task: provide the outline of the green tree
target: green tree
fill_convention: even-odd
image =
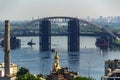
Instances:
[[[21,67],[17,73],[17,76],[21,75],[25,75],[25,74],[29,73],[29,70],[23,67]]]
[[[44,75],[40,74],[36,76],[33,75],[29,73],[29,70],[23,67],[21,67],[18,72],[17,74],[17,78],[14,80],[43,80],[41,79],[43,76]]]
[[[73,79],[74,80],[94,80],[96,79],[84,77],[79,76]]]
[[[44,77],[42,74],[38,74],[37,77]]]
[[[41,78],[33,75],[29,73],[28,74],[17,76],[16,80],[41,80]]]

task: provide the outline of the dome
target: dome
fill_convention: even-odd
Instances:
[[[57,69],[61,69],[61,67],[59,63],[59,58],[58,51],[56,51],[56,53],[54,57],[53,70],[51,71],[55,72],[59,70]]]

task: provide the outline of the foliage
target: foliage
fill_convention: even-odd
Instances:
[[[21,67],[17,73],[17,76],[21,75],[25,75],[25,74],[29,73],[29,70],[23,67]]]
[[[38,77],[33,75],[29,73],[24,75],[18,76],[17,76],[16,80],[42,80],[41,77]]]
[[[38,74],[37,77],[44,77],[42,74]]]
[[[115,44],[116,43],[120,45],[120,40],[115,40]]]
[[[40,74],[36,76],[33,75],[29,73],[29,70],[23,67],[21,67],[18,72],[17,75],[17,76],[16,80],[43,80],[41,79],[43,76],[44,75]]]
[[[79,76],[73,79],[74,80],[94,80],[96,79],[84,77]]]

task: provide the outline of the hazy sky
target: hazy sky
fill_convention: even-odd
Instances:
[[[10,19],[11,20],[19,20],[32,19],[32,17],[38,18],[39,15],[39,17],[52,16],[68,16],[81,17],[92,16],[90,17],[107,16],[120,16],[120,0],[0,0],[0,20]]]

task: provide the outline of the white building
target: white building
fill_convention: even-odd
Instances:
[[[16,76],[16,75],[18,71],[18,66],[15,64],[10,64],[10,76]],[[4,63],[0,63],[0,77],[4,77]]]

